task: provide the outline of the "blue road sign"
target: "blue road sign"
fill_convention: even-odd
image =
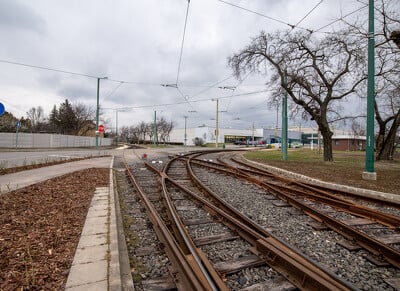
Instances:
[[[19,121],[16,122],[16,127],[19,128],[21,127],[21,122]]]
[[[0,116],[2,116],[4,114],[5,110],[5,106],[0,102]]]

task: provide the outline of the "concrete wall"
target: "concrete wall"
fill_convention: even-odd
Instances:
[[[95,137],[74,136],[70,135],[50,134],[28,133],[18,133],[18,144],[16,145],[17,141],[17,137],[16,133],[0,133],[0,148],[49,148],[72,147],[92,147],[96,146]],[[113,139],[111,138],[99,138],[99,146],[108,146],[112,145]]]

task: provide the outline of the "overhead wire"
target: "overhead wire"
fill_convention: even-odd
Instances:
[[[125,82],[121,81],[103,100],[104,101],[113,95],[124,83]]]
[[[315,30],[299,26],[298,24],[302,22],[302,21],[322,3],[322,0],[308,13],[307,14],[303,19],[296,24],[294,25],[285,21],[266,15],[261,13],[229,2],[224,0],[216,0],[227,5],[243,10],[274,21],[288,26],[292,29],[296,28],[307,31],[311,33],[338,34],[334,32],[323,31],[321,30],[332,25],[335,23],[340,21],[360,11],[366,7],[368,7],[368,3],[363,6],[358,8],[339,18]]]
[[[45,70],[50,71],[54,71],[56,72],[68,74],[82,76],[90,78],[94,78],[96,79],[99,77],[97,76],[86,74],[69,71],[57,69],[41,66],[26,64],[12,61],[4,60],[0,59],[0,62],[5,63],[27,67]]]
[[[307,14],[294,25],[296,27],[310,15],[324,0],[320,0]]]
[[[279,23],[287,25],[291,27],[293,27],[293,25],[284,21],[277,19],[267,15],[261,13],[256,11],[251,10],[246,8],[229,2],[222,0],[218,0],[218,1],[223,3],[237,8],[243,10],[260,16]]]
[[[340,17],[340,18],[333,21],[315,30],[312,31],[314,32],[319,32],[323,29],[332,25],[338,22],[343,20],[343,19],[348,17],[358,12],[367,7],[368,7],[368,4],[365,5],[360,7],[355,10],[352,11],[345,15]],[[326,33],[328,32],[324,32],[322,33]]]
[[[189,8],[190,0],[186,0],[188,1],[187,6],[185,19],[184,26],[183,34],[182,39],[180,53],[178,65],[177,75],[176,77],[176,81],[175,83],[178,87],[178,82],[179,78],[180,70],[182,59],[184,44],[186,32],[187,22],[188,18]]]
[[[229,75],[226,79],[225,77],[224,79],[217,82],[211,85],[206,88],[195,94],[190,97],[192,99],[206,92],[211,89],[216,87],[218,85],[234,77],[234,74]]]
[[[180,105],[187,103],[184,101],[180,101],[182,102],[165,103],[159,104],[154,104],[138,106],[126,106],[123,108],[130,109],[136,109],[147,108],[162,107]],[[267,89],[269,90],[264,90],[248,92],[239,94],[236,94],[232,96],[228,96],[216,97],[219,99],[223,99],[235,97],[240,97],[252,95],[267,92],[272,91],[272,89]],[[208,101],[213,101],[211,100],[215,98],[208,98],[204,99],[200,99],[192,101],[190,102],[195,103],[196,103]]]

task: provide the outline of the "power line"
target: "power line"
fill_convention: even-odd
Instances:
[[[290,26],[292,28],[294,28],[294,25],[291,24],[278,19],[272,17],[246,8],[229,2],[222,0],[218,0],[218,1],[223,3],[240,9],[246,11],[260,16],[277,22],[283,24]]]
[[[137,109],[146,108],[163,107],[170,106],[181,105],[186,103],[186,101],[182,101],[180,102],[170,103],[154,104],[150,105],[134,106],[126,106],[123,108],[130,109]],[[252,95],[262,93],[273,91],[272,89],[267,89],[269,90],[264,90],[249,92],[234,95],[230,96],[216,97],[219,99],[223,99],[235,97],[240,97]],[[190,102],[194,103],[198,103],[201,102],[210,101],[215,98],[207,98],[205,99],[201,99],[193,101]]]
[[[96,79],[99,77],[97,76],[96,76],[80,73],[63,70],[46,67],[33,65],[16,62],[5,60],[0,60],[0,62],[5,63],[16,65],[33,68],[56,72],[68,74],[82,76],[90,78],[94,78]]]
[[[324,1],[322,0],[304,17],[295,25],[289,23],[279,19],[274,18],[256,11],[251,10],[241,6],[228,2],[224,0],[216,0],[218,1],[236,8],[243,10],[274,21],[291,27],[291,29],[297,28],[300,29],[307,31],[311,33],[315,33],[317,32],[327,34],[338,34],[334,32],[332,32],[320,31],[323,29],[330,26],[335,23],[341,21],[345,18],[354,14],[360,11],[366,7],[368,7],[368,3],[363,6],[331,22],[315,30],[299,26],[297,25],[301,22],[320,5],[320,4]]]
[[[295,24],[295,28],[296,27],[310,15],[324,0],[320,0],[305,16]]]
[[[369,4],[364,4],[366,5],[362,6],[355,10],[341,17],[340,18],[333,21],[313,31],[314,32],[319,32],[323,29],[332,25],[335,23],[336,23],[343,20],[343,19],[356,13],[369,6],[367,5]],[[326,33],[328,32],[324,32],[322,33]]]
[[[183,52],[184,43],[186,31],[187,22],[189,9],[190,0],[188,0],[186,14],[185,18],[183,34],[181,46],[180,55],[179,60],[177,73],[176,82],[175,84],[178,85],[179,76],[181,64]]]
[[[104,99],[103,98],[103,102],[115,93],[124,83],[122,80]]]
[[[229,76],[228,77],[213,84],[204,89],[197,93],[192,96],[191,95],[191,99],[192,99],[200,95],[213,88],[214,88],[221,83],[230,79],[235,76],[233,74]]]

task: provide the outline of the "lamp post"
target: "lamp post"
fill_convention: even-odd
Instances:
[[[97,78],[97,97],[96,114],[96,147],[98,147],[98,137],[99,133],[98,129],[99,123],[99,95],[100,83],[100,79],[108,79],[108,77],[104,77],[100,78]]]

